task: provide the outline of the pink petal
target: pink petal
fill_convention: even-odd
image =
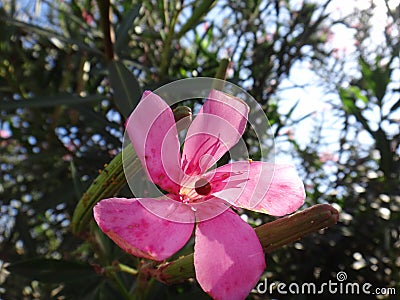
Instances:
[[[194,256],[194,261],[196,277],[202,289],[215,299],[244,299],[248,295],[259,279],[265,268],[265,261],[262,247],[254,230],[235,213],[230,209],[215,218],[197,224],[196,230]]]
[[[224,201],[224,200],[213,197],[210,198],[203,202],[190,204],[190,205],[192,209],[195,213],[195,217],[197,222],[202,222],[213,218],[219,215],[225,211],[229,209],[229,204]]]
[[[246,103],[239,99],[224,93],[216,90],[212,90],[202,108],[188,129],[182,156],[182,166],[186,174],[202,174],[217,161],[232,147],[237,143],[245,130],[249,108]]]
[[[304,203],[305,195],[305,191],[304,186],[294,167],[289,165],[275,164],[264,162],[257,162],[241,161],[225,165],[213,170],[217,174],[230,174],[229,178],[225,180],[225,184],[224,188],[216,191],[213,196],[223,199],[236,206],[255,211],[266,213],[277,216],[281,216],[292,212],[296,210]],[[213,183],[214,179],[210,179],[211,186],[220,186],[220,182]]]
[[[144,92],[140,102],[127,121],[126,128],[131,142],[151,181],[170,193],[177,193],[179,190],[179,182],[181,174],[180,159],[180,147],[173,113],[169,106],[157,95],[149,91]]]
[[[111,198],[100,201],[94,208],[94,217],[101,230],[106,234],[119,246],[125,251],[136,256],[159,261],[166,259],[172,255],[185,245],[190,237],[193,230],[193,223],[178,223],[159,218],[144,208],[137,199]],[[155,199],[149,199],[154,201]]]
[[[298,175],[294,167],[295,166],[284,164],[275,164],[274,174],[266,196],[253,208],[248,208],[255,211],[264,212],[276,216],[282,216],[291,213],[295,211],[304,204],[305,197],[306,197],[304,185],[301,179]],[[247,203],[243,202],[241,207],[246,208]],[[247,199],[245,195],[243,199]]]

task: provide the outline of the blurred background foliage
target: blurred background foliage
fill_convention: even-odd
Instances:
[[[134,276],[117,268],[119,261],[136,268],[141,261],[125,254],[92,226],[91,230],[76,238],[70,231],[71,218],[77,202],[99,172],[120,150],[126,113],[135,107],[143,89],[152,89],[177,79],[201,76],[214,76],[223,57],[231,58],[226,79],[247,90],[262,106],[269,119],[276,138],[277,157],[283,156],[295,162],[306,186],[307,196],[305,207],[320,203],[330,203],[340,211],[339,223],[334,227],[305,238],[272,254],[268,259],[265,277],[271,282],[326,282],[334,279],[337,272],[346,271],[349,282],[369,282],[375,287],[397,287],[397,300],[400,293],[400,177],[400,136],[399,7],[388,0],[381,1],[386,12],[382,43],[374,43],[372,17],[377,1],[363,1],[369,4],[339,17],[332,14],[331,1],[260,0],[256,1],[136,0],[74,0],[54,1],[1,0],[0,10],[0,299],[130,299],[129,295],[141,282]],[[288,102],[281,96],[284,89],[301,89],[305,86],[287,85],[295,69],[304,62],[316,76],[308,83],[322,87],[327,109],[298,118],[294,117],[308,102]],[[190,281],[177,285],[168,286],[155,282],[145,296],[149,299],[208,299],[196,283]],[[354,33],[354,50],[351,55],[332,46],[333,26],[338,24]],[[322,296],[257,295],[254,291],[248,299],[318,299]],[[255,225],[270,221],[271,217],[243,211],[243,218]],[[293,133],[305,124],[311,125],[308,142]],[[323,295],[327,299],[340,299],[339,295]],[[252,146],[252,136],[248,133],[246,142]],[[129,190],[125,188],[119,194],[129,196]],[[364,295],[343,297],[364,299]],[[374,295],[367,299],[389,297]]]

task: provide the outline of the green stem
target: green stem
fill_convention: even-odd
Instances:
[[[165,41],[164,40],[163,49],[161,55],[160,69],[159,73],[160,77],[161,78],[166,76],[167,68],[170,60],[169,59],[170,52],[173,38],[174,38],[175,32],[175,26],[178,19],[179,13],[180,15],[180,10],[176,10],[176,11],[172,17],[171,21],[169,25],[168,30]]]
[[[152,287],[155,283],[155,279],[151,277],[149,273],[141,271],[150,268],[154,268],[156,262],[152,261],[147,261],[149,262],[144,263],[140,269],[139,272],[136,282],[137,282],[134,292],[135,298],[138,300],[144,300],[148,298],[149,293],[152,289]]]
[[[229,66],[230,60],[229,58],[222,58],[220,62],[216,73],[215,78],[222,80],[225,80],[226,78],[226,73]]]
[[[217,71],[215,75],[215,78],[220,80],[214,80],[212,85],[212,89],[223,90],[225,84],[226,74],[230,61],[230,59],[229,58],[225,58],[220,61]]]
[[[116,285],[121,294],[125,300],[136,300],[136,297],[135,297],[129,293],[125,286],[122,282],[121,280],[115,272],[110,272],[109,275],[110,277]]]
[[[125,265],[121,263],[118,263],[117,268],[118,266],[118,270],[123,272],[128,273],[132,275],[137,275],[138,273],[139,272],[135,269],[129,266]]]
[[[140,170],[141,166],[139,159],[136,158],[136,154],[131,144],[122,151],[106,166],[104,170],[99,171],[100,173],[89,188],[83,195],[75,209],[72,219],[72,231],[75,235],[79,235],[87,226],[92,219],[92,210],[95,204],[102,199],[108,198],[113,196],[122,189],[122,188],[126,183],[122,160],[122,153],[124,153],[124,160],[126,159],[133,162],[130,169],[134,173]]]
[[[332,226],[337,223],[338,217],[338,211],[330,205],[326,204],[319,204],[289,216],[275,220],[275,221],[267,223],[255,228],[256,233],[263,247],[264,253],[270,253],[284,246],[296,241],[309,234],[316,232],[321,229]]]

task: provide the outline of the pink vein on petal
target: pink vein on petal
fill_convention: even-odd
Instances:
[[[245,130],[249,108],[246,103],[239,99],[224,93],[216,90],[212,90],[200,111],[193,121],[188,130],[182,155],[185,174],[199,174],[203,173],[217,161],[231,148],[238,142]]]

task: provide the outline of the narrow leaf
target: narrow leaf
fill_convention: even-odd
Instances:
[[[18,108],[46,107],[51,107],[61,105],[71,105],[82,104],[90,102],[97,102],[106,98],[101,95],[90,95],[85,97],[81,97],[76,95],[64,94],[60,94],[58,95],[38,97],[34,97],[27,100],[9,101],[0,101],[0,109],[10,110]]]
[[[71,261],[39,258],[27,260],[12,263],[7,267],[11,274],[17,274],[24,277],[48,283],[61,283],[76,282],[84,280],[93,279],[99,277],[91,266]]]
[[[51,41],[52,39],[56,38],[70,45],[76,45],[82,50],[83,50],[100,56],[104,54],[99,50],[94,47],[83,42],[69,37],[64,36],[56,32],[30,24],[8,18],[0,18],[14,26],[25,30],[32,33],[35,33],[48,39]]]
[[[390,113],[394,112],[395,111],[400,108],[400,98],[390,109]]]
[[[132,28],[134,20],[136,19],[139,14],[139,11],[141,7],[140,3],[131,8],[126,14],[118,27],[116,31],[116,41],[114,45],[117,52],[118,53],[122,50],[124,46],[128,36],[129,30]]]
[[[359,87],[357,86],[350,86],[348,89],[350,93],[353,93],[356,98],[357,99],[361,100],[366,104],[368,104],[368,100],[367,96],[363,95]]]
[[[108,66],[110,79],[110,84],[114,91],[114,99],[118,109],[122,115],[126,118],[130,115],[138,103],[142,94],[140,86],[136,78],[131,71],[125,67],[121,61],[111,61]]]
[[[80,198],[83,192],[82,183],[80,179],[78,171],[73,160],[71,160],[70,163],[70,170],[72,178],[74,185],[74,190],[76,195],[78,199]]]
[[[295,109],[296,109],[300,102],[300,100],[297,100],[296,102],[290,109],[286,115],[286,118],[289,119],[290,119],[290,118],[292,115]]]

